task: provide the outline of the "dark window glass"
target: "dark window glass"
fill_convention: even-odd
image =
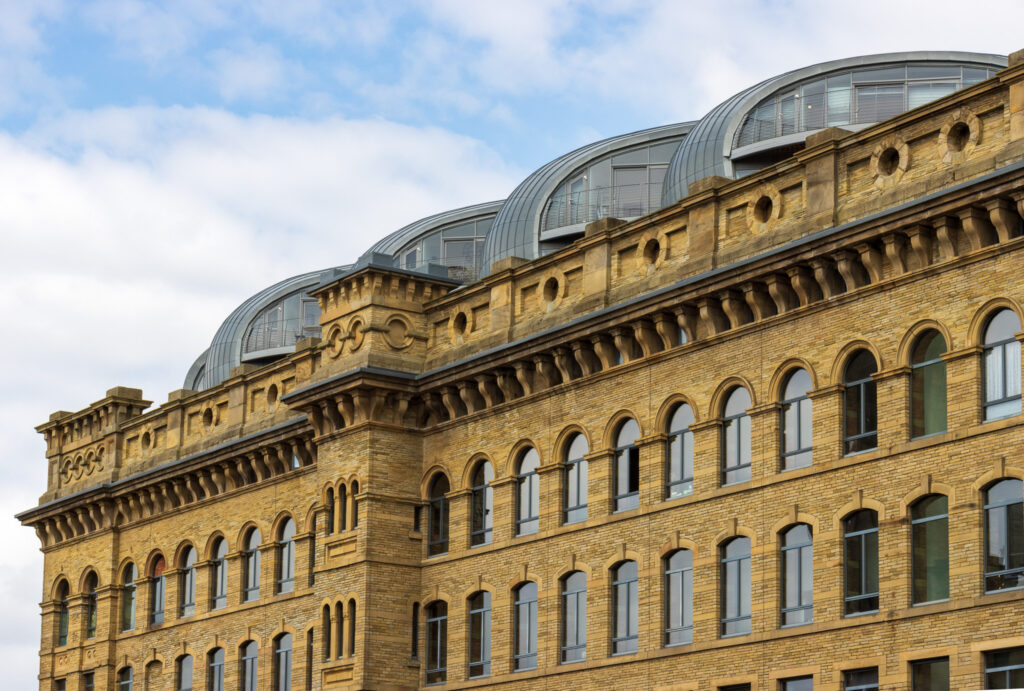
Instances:
[[[750,691],[750,684],[737,684],[733,685],[730,685],[718,687],[718,691]]]
[[[590,450],[586,438],[581,434],[576,434],[571,439],[566,449],[564,464],[564,491],[563,500],[564,522],[568,524],[586,520],[588,515],[587,505],[588,495],[588,463],[584,456]]]
[[[911,510],[912,548],[912,596],[914,604],[948,599],[949,595],[948,518],[948,501],[945,495],[931,495],[916,501]]]
[[[260,566],[261,558],[259,547],[262,538],[258,529],[252,528],[249,533],[245,542],[245,551],[243,563],[243,602],[258,601],[260,585]]]
[[[129,564],[124,568],[122,579],[121,614],[121,631],[129,631],[135,629],[136,592],[137,588],[135,581],[137,577],[137,571],[134,564]]]
[[[446,679],[447,647],[447,604],[441,601],[437,601],[427,606],[426,611],[427,641],[426,684],[444,683]]]
[[[335,518],[336,514],[334,489],[329,488],[326,493],[325,534],[329,536],[335,533]]]
[[[292,638],[291,634],[281,634],[274,642],[273,674],[274,682],[274,691],[291,691],[292,655]]]
[[[217,648],[208,655],[208,683],[207,688],[211,691],[224,691],[224,682],[225,672],[224,668],[225,660],[225,654],[223,648]]]
[[[985,421],[1021,414],[1021,345],[1014,337],[1020,330],[1020,323],[1016,313],[1008,309],[998,311],[990,320],[984,333],[984,366],[985,372],[983,400],[984,416]]]
[[[211,609],[215,610],[225,607],[227,603],[227,541],[219,537],[213,548],[211,570]]]
[[[948,658],[937,658],[926,660],[911,662],[912,691],[949,691],[949,665]]]
[[[355,639],[356,627],[356,604],[354,599],[350,599],[348,603],[347,630],[347,644],[348,648],[347,652],[350,657],[354,656],[356,651],[355,648],[356,643]]]
[[[196,583],[196,568],[197,554],[195,548],[189,547],[183,555],[180,568],[181,572],[179,576],[179,616],[188,617],[195,614]]]
[[[878,582],[878,532],[877,513],[871,510],[860,510],[847,517],[844,521],[844,591],[845,611],[847,615],[859,614],[878,611],[879,605]]]
[[[864,349],[855,353],[846,366],[844,377],[844,453],[850,454],[877,448],[877,413],[876,384],[872,377],[877,368],[873,355]]]
[[[786,470],[809,466],[812,461],[812,404],[808,394],[812,387],[810,374],[805,369],[797,369],[790,375],[784,388],[781,409],[781,469]]]
[[[493,469],[488,461],[481,461],[476,467],[473,474],[471,525],[470,542],[472,546],[490,544],[492,537],[493,507],[493,489],[490,485],[494,478]]]
[[[152,569],[151,602],[150,623],[153,625],[158,625],[163,623],[164,619],[165,595],[166,589],[165,577],[166,563],[163,557],[159,555],[154,562]]]
[[[866,668],[857,670],[851,670],[843,672],[843,691],[878,691],[878,675],[877,668]]]
[[[337,510],[338,514],[337,522],[339,532],[344,532],[347,528],[347,513],[348,509],[347,502],[347,498],[348,494],[346,485],[342,484],[338,486],[338,498],[337,502],[338,508]]]
[[[1024,647],[1007,649],[987,652],[985,656],[985,689],[1005,689],[1024,688]]]
[[[514,616],[514,670],[518,671],[534,669],[537,665],[537,622],[538,618],[537,603],[538,590],[536,583],[526,582],[515,589]]]
[[[132,691],[133,687],[133,672],[131,667],[125,667],[118,672],[117,679],[117,691]]]
[[[449,507],[447,494],[450,490],[449,482],[444,475],[438,474],[431,484],[429,493],[428,540],[428,557],[447,553],[449,537]]]
[[[725,485],[749,481],[751,476],[751,421],[747,411],[751,404],[750,394],[744,387],[736,387],[729,395],[726,401],[723,413],[722,440],[722,465],[723,469],[722,484]]]
[[[57,598],[59,602],[57,639],[57,646],[62,646],[67,645],[68,641],[69,621],[69,604],[68,600],[69,592],[69,587],[66,581],[63,581],[58,585]]]
[[[358,528],[359,518],[359,503],[357,500],[357,496],[359,493],[359,482],[353,481],[351,488],[352,503],[351,520],[351,528],[354,529]]]
[[[537,471],[539,466],[539,456],[534,448],[529,448],[522,455],[518,464],[517,477],[516,520],[516,535],[524,535],[536,533],[539,527],[539,476]]]
[[[721,548],[721,631],[723,637],[751,633],[751,576],[750,539],[745,537],[735,537]]]
[[[985,591],[990,592],[1024,587],[1024,483],[1016,479],[1003,479],[990,486],[985,492]]]
[[[943,432],[947,430],[947,400],[946,363],[940,358],[947,350],[945,340],[938,331],[928,331],[917,340],[912,355],[911,412],[911,435],[915,438]]]
[[[665,559],[665,645],[669,646],[692,643],[693,627],[693,566],[692,551],[684,549],[674,552]]]
[[[83,691],[95,691],[95,684],[94,673],[90,673],[83,674]]]
[[[639,609],[638,578],[638,567],[635,561],[627,561],[622,563],[613,570],[613,611],[612,654],[636,653],[638,649]]]
[[[256,641],[248,641],[241,646],[241,662],[240,666],[241,678],[241,691],[257,691],[258,687],[258,649]]]
[[[66,680],[60,679],[55,681],[54,686],[54,691],[66,691]]]
[[[695,419],[692,408],[686,404],[680,404],[673,412],[668,425],[666,447],[666,499],[672,499],[689,495],[693,493],[693,433],[690,429]]]
[[[294,521],[289,518],[284,523],[279,530],[278,547],[278,570],[277,593],[289,593],[293,591],[294,585],[295,551],[294,535],[296,530]]]
[[[784,627],[811,623],[813,619],[813,546],[811,528],[805,524],[797,524],[785,530],[782,535],[781,560],[782,583],[781,596],[782,601],[781,623]]]
[[[97,584],[97,577],[95,573],[90,573],[86,580],[84,593],[86,597],[86,623],[85,627],[86,635],[86,639],[91,639],[95,637],[97,631],[98,605],[96,592]]]
[[[566,663],[582,661],[586,659],[586,613],[587,581],[585,573],[576,571],[562,578],[561,616],[562,628],[561,662]]]
[[[325,604],[322,608],[321,613],[322,639],[322,655],[324,660],[330,660],[331,654],[332,626],[331,609],[330,605]]]
[[[419,603],[414,603],[413,605],[411,625],[411,648],[410,653],[412,658],[417,659],[418,655],[419,624],[420,608]]]
[[[779,683],[779,687],[780,691],[813,691],[813,677],[798,677],[800,678],[782,679]]]
[[[336,658],[340,659],[344,657],[344,633],[345,627],[344,602],[336,602],[334,606],[333,632],[334,640],[334,654]],[[327,650],[327,659],[330,659],[330,650]],[[327,615],[330,616],[330,608],[328,607]]]
[[[639,449],[636,445],[636,441],[640,434],[639,427],[635,420],[627,419],[620,427],[616,437],[614,491],[614,511],[621,511],[639,508]]]
[[[469,597],[469,677],[473,678],[490,676],[491,606],[491,594],[486,591],[480,591]]]

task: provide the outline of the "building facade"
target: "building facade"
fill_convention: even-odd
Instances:
[[[154,409],[137,389],[119,387],[79,412],[57,411],[38,429],[45,437],[49,485],[38,506],[18,516],[38,534],[44,555],[40,677],[41,690],[242,689],[589,688],[721,691],[1011,688],[1024,685],[1024,480],[1021,351],[1024,331],[1024,51],[1006,57],[948,53],[889,54],[816,65],[765,81],[726,101],[701,120],[615,137],[566,154],[525,180],[508,198],[419,220],[379,242],[356,263],[274,284],[234,312],[187,375],[186,386]]]

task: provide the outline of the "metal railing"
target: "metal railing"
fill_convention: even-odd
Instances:
[[[550,199],[545,210],[542,226],[545,231],[583,223],[588,223],[605,217],[634,218],[648,214],[661,208],[662,182],[657,182],[584,189],[580,191],[557,194]]]
[[[298,318],[277,321],[269,324],[265,323],[254,325],[244,337],[242,355],[251,353],[292,346],[300,339],[315,336],[320,336],[321,332],[319,324],[315,326],[304,325],[303,320]]]

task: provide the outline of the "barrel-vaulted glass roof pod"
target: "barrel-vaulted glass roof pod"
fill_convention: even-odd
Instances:
[[[808,133],[833,126],[856,130],[891,117],[989,77],[1008,63],[1004,56],[977,53],[920,51],[862,56],[818,64],[773,77],[732,96],[701,119],[676,151],[665,177],[661,206],[667,206],[686,196],[690,184],[709,175],[740,177],[782,160],[803,147]]]
[[[245,301],[228,316],[217,331],[210,346],[193,364],[186,375],[184,389],[199,390],[215,386],[228,377],[231,369],[244,362],[262,363],[293,351],[297,339],[320,335],[319,311],[318,302],[307,293],[319,284],[325,272],[317,271],[295,276],[265,288]],[[348,265],[327,271],[334,272],[348,270]]]
[[[694,123],[680,123],[638,131],[589,144],[557,158],[533,173],[515,189],[498,212],[484,247],[485,274],[493,263],[507,256],[535,258],[564,245],[583,233],[585,224],[603,217],[635,218],[660,208],[662,179],[672,154]]]
[[[414,222],[396,231],[374,244],[362,257],[366,257],[373,253],[391,255],[396,267],[414,271],[425,272],[430,264],[445,266],[451,278],[466,282],[472,282],[485,273],[483,247],[485,238],[491,227],[494,218],[504,202],[499,200],[446,211]]]

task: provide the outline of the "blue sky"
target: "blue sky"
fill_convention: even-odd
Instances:
[[[572,0],[336,2],[312,0],[0,0],[0,308],[5,376],[0,382],[0,541],[0,593],[6,626],[0,627],[0,661],[9,689],[35,688],[42,561],[36,537],[10,516],[35,504],[46,483],[43,443],[32,428],[58,409],[79,410],[117,384],[140,388],[159,404],[181,381],[226,314],[256,290],[290,275],[351,261],[377,239],[418,218],[457,206],[502,198],[531,171],[572,148],[603,137],[701,116],[722,99],[768,76],[818,62],[868,53],[922,49],[1007,53],[1024,47],[1021,0],[975,2],[866,0],[854,4],[801,0]]]

